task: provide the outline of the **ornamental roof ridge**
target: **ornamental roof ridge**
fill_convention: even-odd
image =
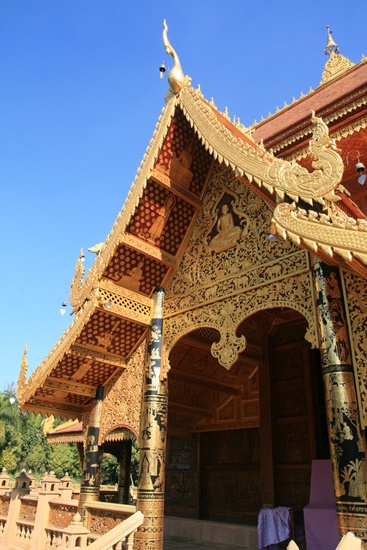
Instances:
[[[289,238],[299,246],[303,245],[316,254],[320,253],[330,259],[336,254],[345,260],[356,271],[363,277],[367,277],[367,222],[365,216],[357,218],[335,214],[330,209],[328,214],[318,212],[311,210],[307,211],[301,208],[297,208],[295,204],[283,203],[276,206],[273,215],[273,221],[276,226],[276,232],[284,239]]]
[[[245,176],[250,183],[254,182],[259,187],[265,187],[271,194],[275,192],[282,200],[286,193],[298,202],[299,197],[308,202],[318,199],[321,203],[323,199],[338,200],[334,192],[341,179],[343,171],[343,163],[337,152],[334,140],[330,139],[328,135],[328,129],[324,122],[311,111],[311,119],[313,126],[313,138],[310,142],[310,152],[314,157],[319,159],[318,169],[311,173],[299,166],[274,157],[272,151],[267,151],[260,141],[258,145],[247,135],[241,131],[225,116],[215,109],[211,103],[204,99],[202,92],[191,87],[184,87],[177,96],[179,105],[188,121],[205,148],[219,162],[231,167],[235,174],[240,177]]]
[[[72,322],[67,328],[43,360],[33,372],[26,382],[26,373],[28,366],[26,358],[27,348],[25,350],[22,357],[21,365],[21,369],[18,381],[17,390],[17,395],[20,407],[29,399],[37,388],[42,386],[48,375],[57,363],[70,348],[79,335],[88,319],[91,315],[98,302],[96,297],[94,300],[88,300],[80,311],[75,316]]]
[[[171,120],[174,115],[177,101],[174,96],[163,109],[157,123],[152,137],[141,162],[134,180],[127,195],[126,201],[118,215],[109,234],[104,242],[99,244],[97,256],[83,281],[84,269],[80,270],[79,259],[78,259],[70,293],[70,301],[74,311],[78,310],[88,298],[97,286],[107,265],[114,253],[116,248],[120,243],[121,236],[123,235],[134,214],[148,181],[158,156],[159,151],[166,136]]]

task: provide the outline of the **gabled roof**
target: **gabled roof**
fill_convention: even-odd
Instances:
[[[359,108],[367,103],[367,60],[365,60],[344,74],[311,92],[296,102],[256,125],[253,132],[253,137],[256,142],[262,140],[266,148],[272,148],[274,152],[280,152],[292,143],[303,139],[311,133],[310,113],[311,109],[328,124],[330,131],[333,125],[340,122],[352,113],[357,114]]]
[[[337,199],[335,192],[342,177],[343,164],[322,120],[312,116],[314,138],[309,148],[318,161],[312,172],[299,165],[277,158],[261,144],[256,143],[245,128],[230,121],[226,114],[221,113],[196,90],[189,85],[189,80],[174,67],[171,71],[171,91],[127,199],[105,242],[96,248],[97,258],[85,278],[82,257],[78,259],[70,296],[75,315],[73,322],[27,382],[26,377],[27,362],[25,351],[18,386],[18,397],[21,408],[68,418],[79,418],[90,409],[97,387],[106,385],[119,371],[128,368],[130,358],[145,337],[151,316],[151,296],[155,287],[168,287],[184,253],[201,207],[201,200],[214,163],[219,162],[231,167],[242,183],[250,186],[272,206],[285,197],[323,203]],[[306,238],[298,238],[296,227],[287,225],[288,213],[278,205],[273,215],[280,232],[291,237],[305,247],[311,246]],[[351,230],[345,221],[342,239],[359,234],[358,245],[367,250],[367,233],[356,223]],[[328,240],[339,243],[334,249],[337,254],[342,248],[335,236],[340,227],[331,222]],[[330,243],[324,243],[319,252],[328,258]],[[349,262],[350,257],[343,252],[338,259]],[[366,262],[363,254],[356,253],[358,261]],[[318,243],[313,239],[311,247],[314,251]]]

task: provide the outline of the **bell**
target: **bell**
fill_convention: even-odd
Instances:
[[[166,68],[164,62],[160,65],[159,69],[160,73],[160,78],[163,79],[163,76],[166,70]]]

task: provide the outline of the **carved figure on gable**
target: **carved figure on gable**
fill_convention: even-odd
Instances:
[[[133,268],[120,278],[119,283],[120,283],[132,290],[139,291],[142,278],[143,278],[143,261],[140,261],[137,266]]]
[[[208,246],[213,252],[221,252],[229,249],[235,246],[238,240],[241,238],[242,228],[234,223],[234,219],[229,207],[226,203],[221,206],[221,214],[216,225],[217,234],[211,239]]]
[[[148,234],[148,241],[155,243],[161,236],[173,208],[175,204],[175,197],[171,195],[167,197],[167,198],[163,206],[159,209],[157,217],[150,228]]]
[[[179,157],[172,156],[170,163],[169,169],[169,173],[170,177],[180,184],[188,188],[192,180],[193,174],[190,168],[192,161],[192,155],[194,147],[193,140],[190,140],[182,151]]]

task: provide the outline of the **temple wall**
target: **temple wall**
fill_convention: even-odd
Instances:
[[[367,377],[366,373],[367,355],[367,342],[366,338],[367,328],[367,281],[356,274],[344,271],[341,275],[345,298],[347,319],[354,370],[361,423],[363,429],[367,428]]]
[[[272,215],[272,210],[266,202],[236,178],[231,170],[217,166],[207,187],[202,203],[202,208],[186,251],[176,275],[167,291],[164,308],[165,326],[165,347],[169,351],[179,339],[189,332],[203,326],[215,328],[221,333],[221,341],[211,350],[221,365],[229,369],[245,346],[243,339],[235,337],[236,329],[244,319],[260,310],[276,307],[288,307],[298,310],[307,320],[308,326],[306,337],[315,348],[318,344],[315,315],[313,304],[313,290],[308,253],[288,241],[269,239]],[[222,217],[230,214],[228,234],[225,230],[219,231]]]

